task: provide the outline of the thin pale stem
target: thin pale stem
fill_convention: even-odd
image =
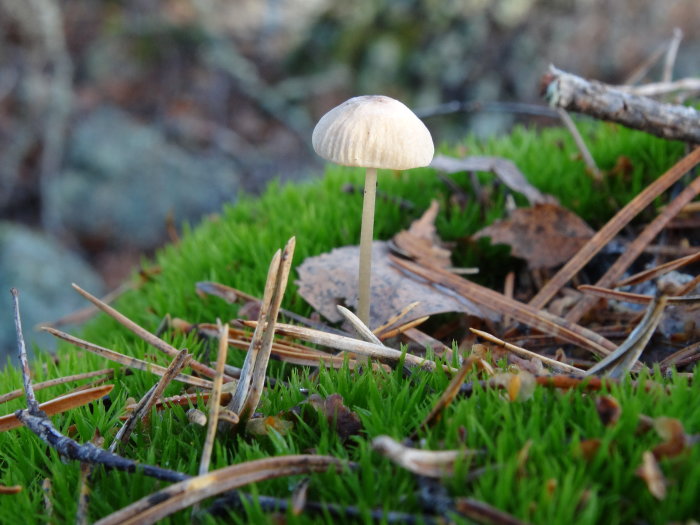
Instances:
[[[377,182],[377,172],[376,168],[367,168],[366,172],[363,205],[360,246],[359,283],[358,316],[365,325],[369,326],[370,314],[371,276],[371,262],[376,188]]]

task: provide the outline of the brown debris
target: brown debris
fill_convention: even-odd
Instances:
[[[354,435],[359,435],[362,431],[362,424],[359,416],[345,405],[342,395],[336,393],[331,395],[324,399],[319,394],[314,394],[310,396],[306,403],[315,408],[327,421],[330,427],[334,429],[336,433],[344,443],[350,437]]]
[[[653,453],[646,450],[643,454],[643,462],[634,473],[645,482],[650,493],[658,500],[664,500],[666,496],[666,487],[667,483]]]
[[[595,403],[597,412],[602,422],[606,426],[614,426],[618,421],[621,414],[621,408],[618,401],[613,396],[607,395],[603,395],[598,397],[597,396]]]
[[[526,260],[530,269],[545,269],[557,267],[569,260],[595,233],[584,221],[572,212],[556,204],[539,204],[529,208],[516,208],[507,219],[498,221],[478,231],[472,238],[478,239],[490,236],[492,244],[505,244],[511,247],[512,255]]]
[[[404,230],[395,235],[392,240],[393,242],[392,249],[402,255],[410,258],[422,264],[430,264],[448,269],[451,265],[451,253],[437,235],[434,223],[439,210],[438,200],[433,200],[430,206],[424,213],[421,218],[413,222],[408,230]]]

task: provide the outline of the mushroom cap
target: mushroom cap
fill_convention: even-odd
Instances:
[[[434,145],[429,131],[420,119],[407,107],[402,103],[389,97],[377,95],[353,97],[328,112],[318,122],[313,132],[312,139],[313,148],[319,156],[341,165],[371,168],[402,170],[426,166],[431,162],[434,154]]]

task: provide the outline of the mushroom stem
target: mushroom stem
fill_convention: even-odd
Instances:
[[[376,168],[366,168],[363,206],[360,245],[359,280],[359,294],[357,314],[360,319],[365,325],[369,326],[370,314],[371,279],[371,264],[375,202],[377,179],[377,172]]]

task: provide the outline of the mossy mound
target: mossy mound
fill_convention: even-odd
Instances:
[[[679,417],[689,432],[700,429],[699,383],[689,386],[677,377],[671,394],[647,393],[626,383],[612,390],[623,409],[620,422],[605,428],[596,414],[594,399],[579,392],[559,393],[540,389],[525,403],[506,403],[496,391],[480,391],[451,405],[440,424],[422,434],[427,449],[471,447],[485,451],[444,484],[452,495],[481,499],[528,522],[538,523],[665,522],[696,517],[700,477],[700,447],[695,446],[682,457],[661,462],[670,480],[666,500],[657,502],[634,472],[644,452],[661,441],[653,432],[635,436],[638,415]],[[195,293],[195,282],[211,279],[261,296],[270,257],[293,234],[297,239],[294,267],[307,257],[358,242],[362,191],[346,193],[345,184],[361,186],[362,170],[329,166],[323,178],[294,186],[272,185],[262,197],[245,199],[184,234],[181,242],[159,252],[154,263],[159,270],[117,302],[116,308],[152,332],[167,314],[197,323],[236,317],[237,309],[214,297],[203,298]],[[338,392],[362,420],[363,434],[344,443],[324,420],[298,420],[292,432],[261,437],[241,436],[216,441],[211,469],[256,458],[311,450],[353,460],[360,466],[352,473],[312,475],[309,499],[355,506],[366,522],[371,508],[421,514],[417,479],[370,450],[370,439],[382,433],[402,440],[424,418],[450,379],[443,372],[415,372],[409,379],[397,372],[323,371],[312,381],[304,368],[272,363],[271,374],[287,380],[265,394],[259,410],[268,415],[289,410],[304,400],[300,386],[323,396]],[[442,148],[442,153],[504,156],[512,160],[537,188],[554,196],[597,228],[618,208],[681,157],[683,146],[606,124],[583,123],[583,133],[601,169],[611,172],[598,187],[589,178],[567,132],[555,128],[538,132],[516,129],[511,136],[480,143],[470,138],[456,148]],[[411,224],[435,198],[442,202],[437,231],[446,240],[460,240],[503,214],[504,192],[489,174],[479,174],[480,182],[494,197],[486,209],[473,197],[463,208],[449,203],[450,190],[429,168],[402,174],[381,174],[375,235],[383,240]],[[79,464],[65,463],[26,429],[0,434],[0,484],[25,486],[19,495],[2,497],[0,521],[6,523],[46,522],[41,485],[44,477],[53,480],[53,520],[73,521],[77,505]],[[151,423],[138,430],[122,453],[127,457],[192,474],[196,473],[205,430],[188,424],[184,409],[178,408],[151,416]],[[99,403],[54,418],[56,425],[82,443],[90,440],[96,432],[112,437],[127,396],[140,397],[153,383],[154,375],[117,368],[109,409]],[[92,478],[91,519],[97,519],[156,490],[164,484],[138,474],[110,473],[98,468]],[[55,357],[39,353],[32,364],[36,381],[110,366],[93,355],[62,345]],[[157,352],[102,315],[80,330],[83,338],[136,357]],[[256,493],[288,498],[294,480],[280,479],[246,489]],[[228,517],[242,523],[263,523],[267,519],[258,505],[248,504]],[[200,356],[208,346],[194,336],[164,334],[176,347],[187,347]],[[487,265],[492,251],[457,252],[457,265]],[[311,313],[290,282],[283,307],[305,314]],[[577,452],[585,439],[601,439],[600,451],[589,461]],[[19,371],[7,369],[0,376],[4,391],[21,386]],[[472,198],[469,175],[460,173],[450,178]],[[65,387],[38,392],[42,401],[69,389]],[[244,354],[230,350],[229,364],[240,365]],[[172,523],[188,523],[190,511],[173,516]],[[311,517],[286,514],[289,523],[307,522]],[[21,399],[5,405],[3,413],[22,408]],[[526,462],[518,454],[531,441]],[[179,393],[181,385],[172,384],[166,394]],[[469,476],[469,468],[482,468],[481,475]],[[401,207],[400,200],[413,203],[410,212]],[[216,522],[212,516],[202,516],[202,522]],[[327,515],[313,519],[334,522]]]

